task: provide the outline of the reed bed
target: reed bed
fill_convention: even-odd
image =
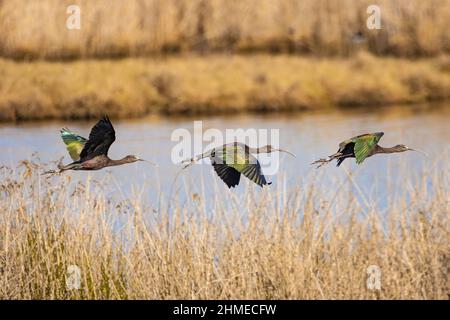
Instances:
[[[125,201],[107,197],[104,191],[109,181],[93,181],[88,175],[78,183],[72,182],[69,175],[49,178],[40,177],[41,164],[25,161],[16,168],[1,168],[0,174],[0,298],[7,299],[345,299],[449,299],[448,269],[449,263],[449,172],[432,167],[427,176],[420,177],[391,199],[383,212],[375,204],[362,202],[355,194],[319,184],[319,180],[299,181],[298,188],[261,190],[248,186],[242,195],[231,192],[217,192],[213,199],[207,199],[187,182],[186,189],[174,194],[170,201],[165,197],[157,204],[145,203],[142,194],[150,190],[143,190]],[[377,265],[381,271],[381,290],[372,290],[367,287],[367,267]],[[70,289],[66,283],[70,264],[80,268],[81,284],[80,289]],[[350,174],[346,183],[353,184]]]
[[[411,57],[436,55],[450,52],[450,0],[423,1],[419,0],[380,0],[375,3],[381,8],[381,30],[369,30],[366,26],[368,5],[376,4],[370,0],[346,0],[342,1],[324,0],[241,0],[120,0],[116,1],[102,0],[93,1],[83,0],[2,0],[0,4],[0,56],[18,59],[70,59],[92,57],[117,57],[150,55],[164,53],[195,52],[283,52],[322,55],[350,55],[362,48],[380,56],[385,54]],[[81,7],[81,30],[70,30],[66,29],[67,7],[74,4]]]
[[[351,59],[324,59],[286,55],[229,55],[217,54],[205,56],[177,56],[162,58],[134,58],[118,60],[86,60],[58,63],[44,61],[23,63],[0,59],[0,121],[13,121],[41,119],[97,118],[105,114],[115,118],[137,117],[148,114],[172,115],[189,114],[213,114],[247,112],[269,112],[325,109],[329,108],[362,106],[371,107],[382,105],[423,102],[450,98],[450,56],[444,56],[416,61],[375,56],[362,52]]]
[[[115,118],[131,118],[153,113],[168,115],[284,111],[338,107],[370,106],[411,103],[448,99],[450,90],[450,0],[422,1],[418,0],[378,1],[381,12],[381,30],[370,30],[366,27],[367,7],[373,4],[371,0],[347,0],[343,1],[321,0],[246,0],[242,1],[216,0],[75,0],[2,0],[0,7],[0,121],[18,121],[22,120],[96,118],[106,113]],[[66,29],[67,7],[76,4],[81,8],[81,30]]]

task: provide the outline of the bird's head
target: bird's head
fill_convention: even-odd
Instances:
[[[396,144],[395,149],[399,152],[404,152],[410,150],[414,150],[412,149],[411,149],[405,145],[401,144],[397,145]]]
[[[270,153],[274,151],[274,149],[271,145],[267,145],[262,147],[257,148],[259,154],[260,153]]]
[[[138,157],[134,155],[127,155],[125,158],[126,161],[130,163],[137,162],[135,161],[139,161],[142,160]]]
[[[124,159],[129,163],[133,163],[139,161],[143,161],[151,164],[155,166],[157,165],[155,164],[154,163],[147,160],[142,159],[135,155],[127,155]]]
[[[289,154],[294,157],[296,156],[292,153],[286,150],[281,149],[279,148],[275,148],[271,145],[266,145],[266,146],[259,148],[258,149],[258,153],[270,153],[278,151],[279,152],[284,152]]]
[[[409,148],[408,146],[401,144],[399,144],[394,147],[397,151],[397,152],[414,151],[424,154],[426,156],[428,155],[424,152],[420,150]]]

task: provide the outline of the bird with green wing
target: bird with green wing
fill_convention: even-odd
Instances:
[[[183,161],[183,163],[187,163],[184,168],[188,167],[192,164],[204,158],[209,158],[217,175],[221,178],[230,189],[238,185],[240,181],[241,174],[253,182],[261,187],[265,185],[269,185],[272,183],[267,181],[262,171],[260,163],[253,154],[270,153],[278,151],[287,153],[295,157],[295,155],[288,151],[267,145],[263,147],[255,148],[250,147],[245,144],[237,142],[234,142],[217,147],[210,150],[193,158]]]
[[[53,170],[45,172],[45,174],[56,173],[60,173],[67,170],[98,170],[107,167],[114,166],[141,161],[145,161],[153,164],[134,155],[130,155],[118,160],[109,159],[108,152],[110,147],[115,140],[115,131],[108,117],[104,117],[92,128],[88,139],[76,134],[67,128],[60,129],[61,137],[66,146],[66,147],[73,162],[67,165],[58,165],[59,171],[55,171]]]
[[[362,134],[346,140],[340,143],[338,151],[334,154],[330,155],[327,159],[320,159],[310,164],[318,164],[317,168],[318,168],[336,159],[338,168],[346,158],[355,158],[357,164],[361,164],[365,159],[375,154],[383,154],[396,153],[408,151],[416,151],[425,154],[425,153],[419,150],[413,149],[401,144],[391,147],[382,147],[377,144],[384,134],[383,132],[378,132],[374,133]]]

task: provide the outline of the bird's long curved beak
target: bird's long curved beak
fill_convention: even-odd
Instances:
[[[155,163],[148,160],[142,159],[137,160],[139,161],[143,161],[148,163],[156,167],[159,167],[158,164]]]
[[[415,151],[420,153],[426,156],[427,158],[428,156],[429,155],[425,152],[417,149],[408,148],[408,150]]]
[[[275,149],[275,151],[284,152],[294,157],[296,157],[296,155],[286,150],[280,149]]]

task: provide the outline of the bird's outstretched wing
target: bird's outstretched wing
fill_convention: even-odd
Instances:
[[[104,117],[93,127],[90,133],[89,138],[80,154],[80,160],[85,161],[93,158],[99,155],[107,155],[109,149],[111,145],[115,140],[115,131],[108,117]]]
[[[229,188],[236,187],[239,183],[241,174],[235,169],[225,164],[219,164],[213,163],[214,170],[215,170],[217,174],[226,184]]]
[[[271,184],[266,181],[265,177],[262,173],[261,167],[259,163],[256,159],[256,163],[247,165],[241,172],[249,179],[257,184],[262,187],[264,185]]]
[[[87,139],[76,134],[71,131],[67,128],[62,128],[60,131],[62,140],[66,145],[67,151],[68,149],[69,154],[73,161],[78,161],[80,158],[80,154],[85,145],[87,141]]]
[[[382,132],[373,133],[362,135],[352,138],[352,140],[354,143],[354,152],[357,164],[361,164],[370,154],[373,150],[381,138],[385,134]]]
[[[230,168],[234,169],[237,173],[241,173],[249,179],[260,186],[266,185],[268,184],[262,172],[260,164],[258,160],[246,150],[245,151],[245,146],[238,144],[233,145],[226,145],[222,148],[215,151],[215,159],[219,158],[222,162],[222,164]],[[219,176],[228,184],[219,173],[216,169]],[[231,176],[231,169],[226,172]],[[214,162],[215,164],[219,163],[216,159]]]

